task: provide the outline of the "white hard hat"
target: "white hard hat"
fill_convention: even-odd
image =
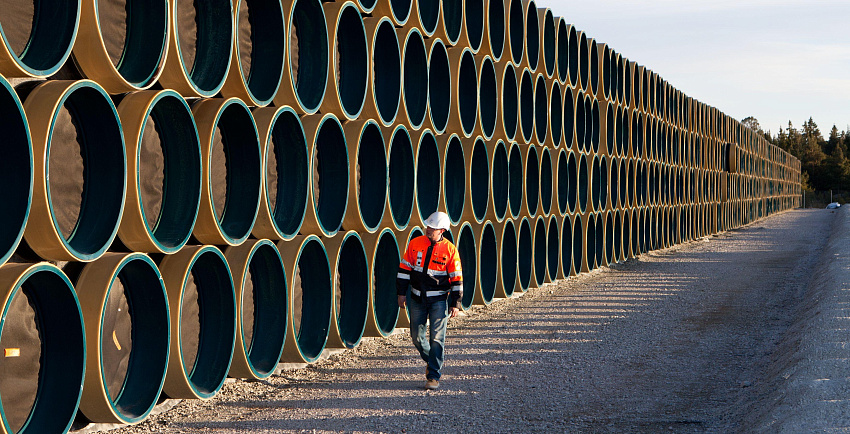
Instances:
[[[451,225],[450,219],[446,213],[442,212],[433,212],[424,222],[426,226],[435,229],[440,229],[449,230]]]

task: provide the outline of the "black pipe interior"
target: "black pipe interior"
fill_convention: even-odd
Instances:
[[[273,221],[279,232],[288,237],[296,235],[301,227],[307,205],[310,178],[309,171],[310,165],[305,134],[298,116],[291,110],[283,110],[275,120],[271,133],[271,140],[267,149],[265,175],[266,179],[266,190],[268,205],[273,211]]]
[[[404,49],[403,64],[404,101],[407,114],[412,126],[416,128],[422,125],[427,114],[428,96],[428,72],[427,51],[421,34],[417,31],[412,31],[406,40]]]
[[[375,122],[367,122],[361,131],[357,157],[359,186],[358,202],[360,215],[366,228],[375,228],[379,226],[383,218],[387,196],[387,188],[389,172],[383,136],[380,128]]]

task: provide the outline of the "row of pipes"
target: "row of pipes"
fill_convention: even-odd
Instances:
[[[725,114],[684,94],[657,74],[584,33],[533,0],[212,0],[200,2],[185,0],[4,0],[0,26],[0,115],[6,157],[0,161],[3,213],[0,217],[0,349],[0,433],[64,433],[90,422],[132,424],[145,420],[161,398],[211,399],[228,377],[266,379],[283,363],[314,363],[330,348],[355,348],[364,337],[384,337],[408,323],[394,296],[399,257],[433,211],[446,211],[454,226],[446,235],[457,245],[464,272],[464,310],[647,253],[725,231],[800,205],[800,162]]]

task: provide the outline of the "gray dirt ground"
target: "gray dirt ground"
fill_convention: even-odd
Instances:
[[[850,221],[850,212],[831,213],[825,210],[795,210],[776,215],[738,230],[645,255],[609,268],[531,291],[522,297],[478,308],[450,324],[444,380],[438,392],[423,391],[424,366],[415,354],[406,331],[386,339],[368,339],[356,349],[334,356],[301,370],[289,370],[264,382],[231,382],[212,401],[187,401],[136,426],[113,431],[117,433],[168,432],[441,432],[715,432],[795,430],[785,419],[789,409],[802,402],[783,375],[800,360],[789,360],[782,351],[794,352],[802,334],[793,332],[813,302],[805,294],[837,217]],[[840,390],[847,390],[846,359],[838,359],[832,370],[842,369]],[[836,271],[817,268],[819,273],[850,273],[847,266]],[[836,235],[844,245],[850,242],[846,232]]]

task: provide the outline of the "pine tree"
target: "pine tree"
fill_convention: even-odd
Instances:
[[[794,128],[791,121],[789,119],[788,126],[786,137],[786,145],[785,149],[795,157],[800,158],[801,156],[803,146],[802,145],[802,138],[798,130]]]
[[[848,170],[848,162],[843,151],[842,146],[835,146],[835,147],[826,162],[824,170],[827,176],[827,185],[823,186],[831,189],[842,190],[847,188],[846,183],[846,174]]]
[[[808,139],[812,138],[818,141],[824,140],[816,123],[814,122],[812,116],[807,121],[803,123],[803,130],[805,138]]]
[[[841,147],[842,136],[839,131],[834,124],[829,134],[829,138],[826,143],[823,149],[825,153],[831,155],[836,147]]]

